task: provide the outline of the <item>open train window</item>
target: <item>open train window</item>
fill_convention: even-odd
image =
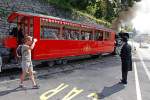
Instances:
[[[80,32],[79,31],[75,31],[77,41],[78,40],[80,40]]]
[[[98,41],[103,41],[103,33],[101,31],[99,34]]]
[[[104,40],[108,41],[109,39],[110,41],[110,32],[104,32]]]
[[[79,39],[79,35],[78,31],[75,31],[73,29],[70,33],[70,38],[73,40],[78,40]]]
[[[41,39],[47,39],[52,40],[56,40],[60,39],[60,27],[58,26],[54,26],[50,23],[45,21],[46,22],[41,21],[41,30],[40,35]]]
[[[82,31],[81,34],[81,40],[92,40],[93,37],[92,32],[88,31]]]
[[[64,29],[62,36],[63,39],[66,40],[79,40],[80,38],[79,30],[75,30],[67,29],[68,28]]]
[[[103,41],[103,33],[99,31],[98,30],[95,34],[95,36],[94,40],[99,41]]]
[[[92,32],[89,36],[89,40],[94,40],[94,34]]]
[[[60,39],[58,38],[59,30],[60,29],[49,27],[43,27],[42,30],[41,34],[41,38],[44,39],[56,40]]]
[[[81,32],[81,40],[85,40],[85,33],[83,32]]]
[[[71,40],[70,34],[70,30],[64,29],[64,31],[62,35],[62,38],[65,40]]]

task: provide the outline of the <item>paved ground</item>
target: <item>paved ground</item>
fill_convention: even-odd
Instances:
[[[134,59],[133,67],[134,71],[130,72],[129,71],[128,80],[128,85],[126,86],[119,84],[118,83],[121,77],[120,66],[120,58],[117,56],[109,56],[101,58],[95,59],[88,59],[79,61],[75,61],[70,63],[66,65],[63,65],[55,66],[55,68],[50,68],[46,67],[38,69],[37,68],[38,73],[38,77],[37,80],[40,85],[40,89],[32,89],[32,86],[30,81],[29,80],[25,81],[26,89],[21,89],[17,88],[18,86],[19,81],[17,77],[18,75],[13,73],[9,77],[8,75],[2,76],[1,75],[0,82],[0,99],[3,100],[58,100],[99,100],[95,98],[97,98],[105,100],[150,100],[150,71],[149,63],[150,56],[149,49],[138,49],[138,53],[133,57]]]

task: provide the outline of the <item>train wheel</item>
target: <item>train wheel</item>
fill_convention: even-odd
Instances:
[[[100,55],[93,55],[90,57],[95,58],[99,58]]]
[[[49,65],[47,66],[51,67],[55,65],[55,62],[54,61],[50,61],[46,63]]]
[[[68,60],[64,59],[63,61],[62,59],[62,64],[64,65],[68,63]]]
[[[58,65],[62,64],[62,60],[57,60],[54,62]]]

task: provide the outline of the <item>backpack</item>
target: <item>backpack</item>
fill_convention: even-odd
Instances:
[[[16,50],[17,57],[20,57],[18,58],[22,57],[22,45],[19,45]]]

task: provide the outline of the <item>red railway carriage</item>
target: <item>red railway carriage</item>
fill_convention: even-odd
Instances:
[[[96,55],[104,53],[111,53],[114,51],[115,33],[115,32],[110,29],[104,28],[98,26],[92,25],[88,25],[77,22],[59,18],[38,14],[22,12],[12,12],[8,18],[8,22],[17,24],[20,23],[22,24],[23,32],[25,34],[27,34],[33,36],[33,37],[38,39],[38,41],[33,51],[32,52],[32,59],[35,60],[45,60],[62,58],[78,56],[85,55]],[[4,44],[6,48],[16,48],[18,44],[17,40],[19,40],[15,37],[10,36],[4,39]]]

